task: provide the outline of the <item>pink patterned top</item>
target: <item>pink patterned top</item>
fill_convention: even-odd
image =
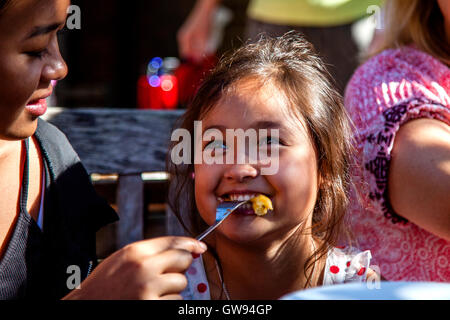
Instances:
[[[352,229],[357,239],[357,246],[363,250],[370,249],[373,255],[373,264],[379,266],[381,273],[388,281],[429,281],[450,282],[450,242],[435,236],[395,213],[389,202],[387,190],[387,181],[390,157],[396,133],[401,125],[412,119],[421,118],[433,118],[450,125],[450,69],[432,56],[411,47],[404,48],[387,50],[369,60],[356,71],[346,88],[345,105],[357,128],[356,138],[357,142],[357,164],[353,171],[360,199],[358,203],[355,191],[352,195],[349,217]]]

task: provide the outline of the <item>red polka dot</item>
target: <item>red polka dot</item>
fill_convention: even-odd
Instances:
[[[348,267],[350,267],[351,261],[348,261],[346,265]]]
[[[196,268],[191,266],[188,270],[188,272],[187,270],[188,274],[192,275],[196,275],[197,274],[197,270]]]
[[[198,283],[197,289],[200,293],[204,293],[207,289],[207,285],[204,283],[200,283],[199,285]]]
[[[364,275],[365,271],[366,273],[366,269],[367,268],[363,267],[358,271],[357,275],[360,276]]]
[[[333,265],[333,266],[330,267],[330,272],[334,274],[340,273],[339,272],[339,267]]]
[[[199,257],[200,255],[199,254],[191,253],[193,258],[195,259]]]
[[[344,249],[347,247],[345,246],[336,246],[336,248],[340,249]]]

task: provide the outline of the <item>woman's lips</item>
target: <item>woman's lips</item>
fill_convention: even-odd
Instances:
[[[47,110],[47,104],[46,99],[42,99],[29,103],[30,104],[26,105],[26,109],[31,115],[35,117],[39,117],[45,114]]]

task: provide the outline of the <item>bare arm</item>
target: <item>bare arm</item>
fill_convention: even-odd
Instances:
[[[402,126],[397,134],[393,149],[388,182],[390,200],[395,211],[400,215],[424,229],[446,240],[450,240],[450,127],[443,122],[431,119],[417,119],[409,122]]]
[[[199,62],[207,55],[212,53],[207,51],[207,44],[211,33],[212,25],[212,17],[221,0],[197,0],[195,6],[186,20],[179,30],[177,36],[180,56],[184,58],[191,59],[197,62]]]

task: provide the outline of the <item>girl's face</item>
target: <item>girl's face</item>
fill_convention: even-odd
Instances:
[[[57,32],[64,27],[69,0],[13,0],[0,17],[0,139],[17,140],[31,136],[35,131],[37,124],[37,118],[42,115],[46,110],[44,99],[50,96],[52,92],[51,80],[59,80],[65,77],[67,73],[67,67],[60,54],[57,38]]]
[[[316,153],[307,133],[305,124],[290,111],[286,99],[279,89],[272,85],[265,85],[262,89],[247,81],[241,81],[232,92],[223,97],[202,120],[203,133],[209,128],[218,128],[226,138],[226,129],[260,129],[278,129],[279,141],[269,138],[260,139],[257,144],[261,148],[266,148],[274,154],[275,148],[278,149],[278,169],[274,175],[261,175],[262,164],[235,164],[195,164],[195,193],[196,203],[201,216],[209,224],[214,224],[216,207],[220,201],[219,197],[230,196],[230,194],[250,194],[261,193],[270,197],[273,203],[274,211],[261,217],[246,213],[233,213],[217,230],[216,236],[222,236],[239,243],[256,243],[261,240],[270,242],[282,238],[302,224],[310,225],[318,189],[318,174]],[[230,141],[218,142],[203,141],[202,146],[211,152],[211,147],[218,152],[227,152],[226,148]],[[248,147],[245,156],[248,161]],[[235,146],[234,153],[236,158],[237,150]]]

